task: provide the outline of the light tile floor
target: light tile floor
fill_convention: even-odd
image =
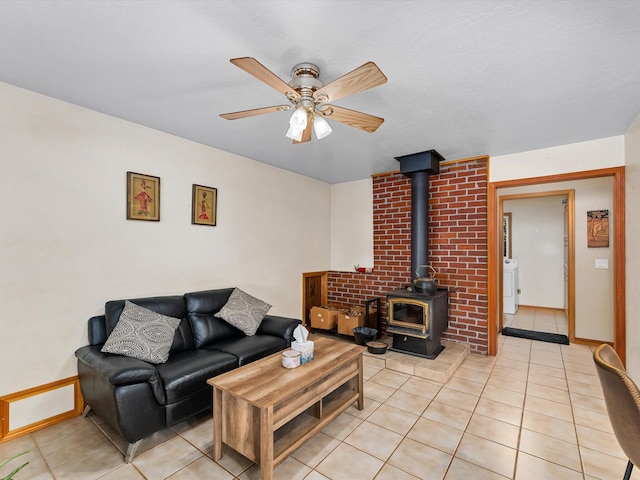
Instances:
[[[515,315],[504,314],[504,327],[510,327],[536,331],[541,332],[554,333],[568,335],[568,321],[565,312],[562,310],[544,308],[528,307],[519,307]]]
[[[568,346],[500,336],[498,357],[470,354],[447,382],[442,383],[365,363],[365,410],[359,411],[353,406],[296,451],[274,471],[277,480],[397,480],[434,479],[458,480],[547,479],[617,480],[622,478],[627,461],[612,432],[592,358],[592,348],[579,345]],[[226,448],[219,464],[211,460],[212,426],[210,416],[203,416],[163,432],[144,447],[131,464],[124,464],[122,455],[89,418],[76,418],[0,445],[0,459],[8,458],[12,453],[28,450],[30,463],[15,479],[139,480],[188,479],[252,480],[259,479],[259,467]],[[640,480],[640,473],[636,469],[631,479]],[[9,471],[4,467],[0,472],[3,477]]]

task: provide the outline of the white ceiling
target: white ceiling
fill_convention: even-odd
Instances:
[[[640,112],[640,0],[533,1],[457,0],[318,0],[277,1],[273,0],[136,0],[124,1],[4,0],[0,2],[0,81],[24,88],[331,183],[364,179],[375,173],[398,169],[395,157],[436,148],[447,160],[487,154],[493,156],[623,134]],[[368,61],[374,61],[389,79],[383,86],[335,101],[336,105],[383,117],[384,123],[373,135],[332,121],[333,135],[295,146],[285,137],[290,111],[231,121],[220,118],[218,114],[287,103],[282,95],[230,63],[229,58],[252,56],[288,83],[293,65],[309,61],[321,67],[320,79],[326,84]]]

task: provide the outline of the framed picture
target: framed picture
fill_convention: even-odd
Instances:
[[[587,211],[587,248],[596,248],[609,247],[609,210],[594,210],[592,211]]]
[[[198,225],[216,226],[217,208],[217,189],[215,188],[193,184],[192,191],[192,219],[191,223]]]
[[[160,221],[160,178],[153,176],[132,172],[127,172],[127,219],[133,220]]]

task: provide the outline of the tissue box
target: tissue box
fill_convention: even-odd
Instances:
[[[313,358],[314,342],[309,340],[304,343],[300,343],[296,341],[292,341],[291,348],[300,352],[300,363],[303,364],[310,362]]]

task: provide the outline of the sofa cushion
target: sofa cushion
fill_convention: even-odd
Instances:
[[[241,290],[236,288],[231,294],[227,302],[215,316],[223,319],[243,332],[248,336],[253,336],[259,327],[262,320],[272,306],[261,300],[256,298]]]
[[[156,364],[167,362],[176,329],[180,323],[179,319],[157,313],[128,301],[126,301],[118,322],[110,334],[101,350],[103,352],[122,355]]]
[[[187,314],[184,296],[173,295],[175,296],[164,296],[129,299],[130,302],[158,313],[168,316],[181,319],[180,325],[176,330],[172,345],[171,344],[170,354],[176,353],[181,351],[193,349],[193,340]],[[105,316],[106,334],[109,335],[117,323],[121,313],[124,308],[126,300],[115,300],[105,303]]]
[[[90,345],[102,345],[106,340],[108,336],[106,332],[105,318],[103,314],[102,316],[97,316],[91,317],[88,321],[88,337]]]
[[[194,339],[195,348],[200,348],[213,342],[229,338],[244,336],[244,333],[222,319],[214,316],[227,302],[234,288],[226,288],[186,293],[185,296],[185,301],[189,319]]]
[[[234,288],[224,288],[220,289],[216,289],[186,293],[184,295],[187,312],[192,313],[206,313],[215,314],[226,304]]]
[[[194,339],[195,348],[200,348],[216,341],[232,338],[245,337],[244,333],[239,330],[222,319],[215,317],[213,313],[209,314],[189,313],[188,316],[191,326]]]
[[[215,350],[231,354],[238,358],[239,364],[241,366],[282,350],[288,346],[287,341],[282,337],[277,337],[269,335],[256,335],[233,339],[229,339],[217,342],[206,347],[206,349]]]
[[[171,356],[170,362],[157,366],[157,372],[164,385],[167,405],[182,400],[204,389],[210,389],[206,381],[210,378],[233,369],[239,365],[237,358],[229,353],[202,349],[183,352]]]

